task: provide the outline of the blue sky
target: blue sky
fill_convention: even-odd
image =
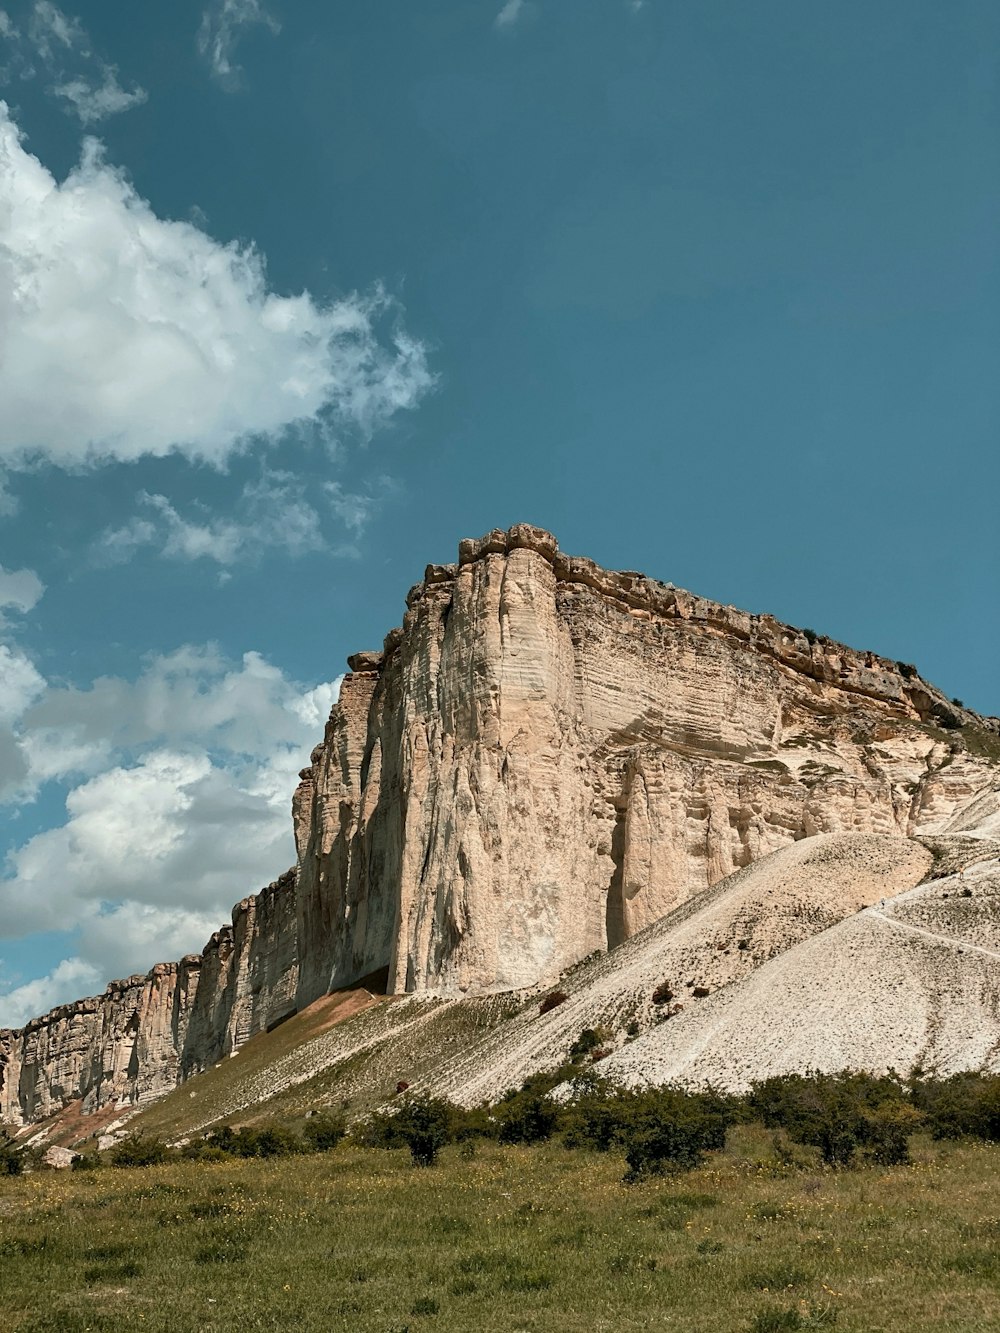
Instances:
[[[676,0],[211,0],[71,5],[0,0],[0,613],[0,1022],[11,1022],[201,945],[236,900],[291,864],[290,790],[322,728],[347,652],[381,643],[426,562],[452,559],[459,538],[525,520],[553,529],[564,548],[907,660],[980,712],[1000,712],[998,687],[1000,215],[999,9],[992,0],[679,4]]]

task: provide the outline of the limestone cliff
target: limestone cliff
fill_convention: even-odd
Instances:
[[[409,595],[403,628],[389,634],[382,652],[356,655],[327,729],[294,800],[299,862],[300,1003],[388,962],[391,989],[480,991],[533,985],[595,950],[612,947],[731,872],[790,841],[821,832],[929,832],[990,779],[991,763],[969,751],[961,729],[988,725],[953,704],[908,666],[703,599],[632,573],[614,573],[561,554],[550,534],[524,525],[461,544],[458,565],[432,566]]]
[[[295,931],[294,872],[290,872],[257,895],[243,900],[233,910],[232,923],[215,932],[202,954],[155,966],[148,974],[111,982],[103,995],[56,1008],[17,1031],[0,1030],[0,1119],[21,1123],[43,1119],[70,1103],[80,1101],[84,1112],[152,1100],[236,1050],[247,1039],[293,1012],[297,973]]]
[[[435,990],[470,994],[542,984],[593,951],[611,948],[729,874],[790,842],[819,833],[934,832],[996,778],[1000,723],[958,708],[908,666],[700,598],[634,573],[614,573],[561,553],[549,533],[522,525],[461,544],[457,565],[432,566],[408,596],[405,620],[378,652],[358,653],[293,801],[298,869],[240,905],[202,953],[110,985],[104,995],[55,1010],[17,1032],[0,1032],[0,1117],[17,1121],[37,1120],[78,1099],[86,1110],[152,1099],[236,1050],[245,1040],[329,991],[387,967],[389,991]]]

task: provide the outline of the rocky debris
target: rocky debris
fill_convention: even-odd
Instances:
[[[16,1032],[0,1032],[0,1117],[19,1123],[40,1120],[79,1099],[85,1112],[151,1101],[334,989],[387,970],[389,991],[463,996],[551,985],[582,958],[616,947],[771,853],[817,835],[938,835],[961,809],[968,827],[1000,831],[1000,722],[960,709],[906,665],[702,598],[634,572],[615,572],[560,552],[553,535],[529,524],[461,543],[457,563],[431,566],[408,596],[403,626],[389,631],[381,651],[358,652],[292,802],[298,869],[238,906],[201,953],[110,985],[103,995],[54,1010]],[[691,985],[710,989],[685,1015],[712,1008],[724,963],[758,967],[769,944],[755,925],[733,919],[710,941],[711,959],[691,960]],[[799,905],[804,936],[830,918],[821,905]]]
[[[79,1155],[68,1148],[53,1145],[46,1149],[42,1158],[43,1164],[56,1169],[65,1169],[70,1168]]]

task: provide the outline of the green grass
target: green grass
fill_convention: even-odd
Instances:
[[[838,1172],[783,1166],[765,1132],[748,1126],[731,1133],[729,1148],[694,1173],[623,1186],[621,1157],[568,1151],[560,1146],[447,1148],[434,1169],[413,1168],[407,1154],[341,1146],[334,1153],[269,1161],[185,1162],[139,1169],[35,1174],[0,1184],[0,1305],[4,1330],[121,1333],[141,1328],[169,1333],[287,1330],[393,1333],[448,1330],[489,1333],[608,1333],[643,1329],[698,1333],[828,1327],[863,1333],[978,1332],[1000,1327],[1000,1148],[981,1144],[936,1144],[918,1138],[913,1166]]]

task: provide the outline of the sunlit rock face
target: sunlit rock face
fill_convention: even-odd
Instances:
[[[103,995],[56,1008],[16,1031],[0,1031],[0,1119],[20,1124],[43,1119],[76,1101],[85,1113],[157,1099],[189,1075],[200,1072],[236,1050],[248,1038],[294,1012],[297,975],[294,871],[256,895],[243,900],[233,909],[233,922],[214,933],[202,954],[155,966],[149,973],[110,983]]]
[[[605,571],[588,560],[562,555],[550,533],[521,524],[460,545],[457,564],[430,567],[408,597],[404,626],[389,633],[381,651],[358,653],[292,803],[299,867],[234,908],[232,923],[213,935],[204,952],[110,985],[102,996],[61,1007],[15,1031],[0,1032],[0,1117],[19,1123],[41,1119],[74,1101],[88,1111],[155,1099],[329,990],[375,976],[393,992],[429,990],[470,994],[544,984],[580,958],[619,943],[734,871],[795,840],[821,833],[932,833],[996,782],[999,722],[959,709],[907,667],[634,574]]]
[[[932,830],[989,779],[991,765],[966,753],[956,738],[963,723],[976,722],[905,666],[703,599],[636,574],[607,572],[587,560],[563,557],[550,533],[523,525],[460,544],[458,564],[432,567],[409,595],[404,627],[389,634],[383,651],[359,654],[294,801],[299,854],[299,1003],[388,964],[390,989],[476,992],[527,986],[545,980],[592,951],[612,947],[706,887],[789,841],[823,832]]]

